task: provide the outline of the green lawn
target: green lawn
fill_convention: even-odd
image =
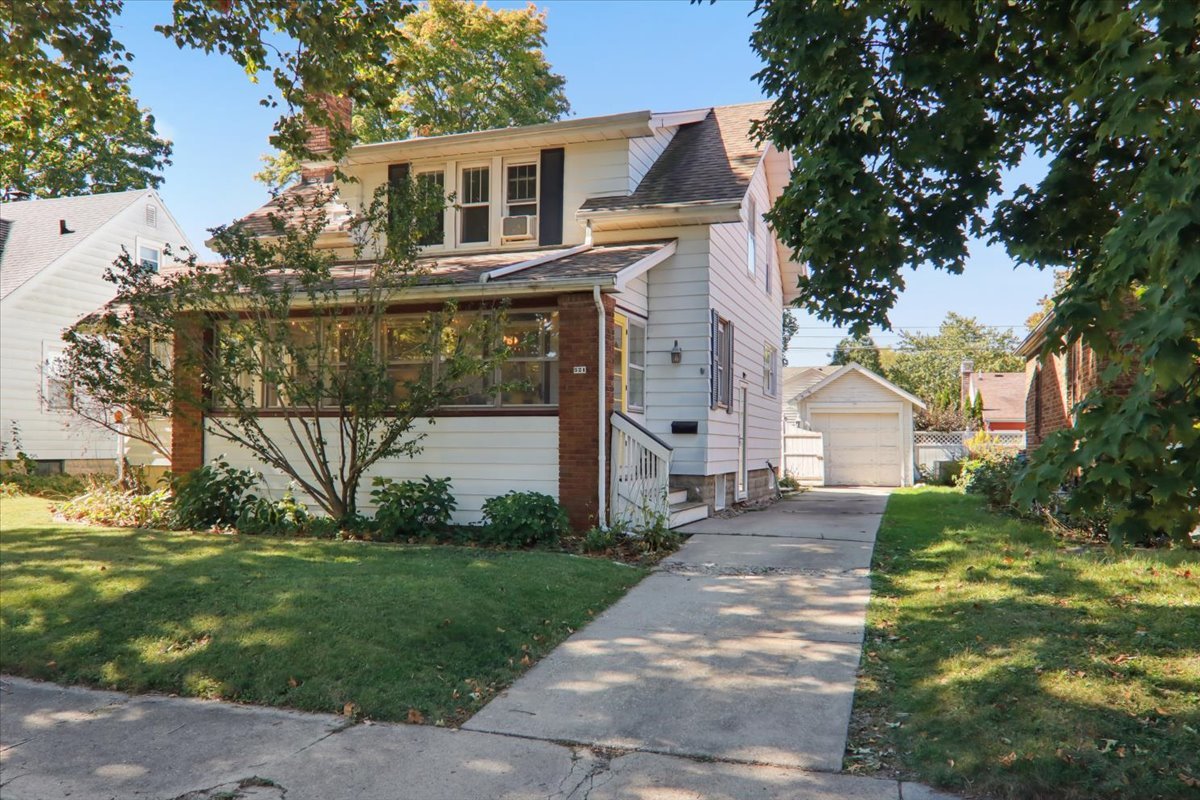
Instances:
[[[1143,800],[1200,796],[1200,558],[1193,552],[1115,553],[1101,549],[1074,551],[1036,525],[988,512],[977,499],[946,489],[918,488],[893,494],[878,537],[867,635],[846,767],[855,771],[890,770],[971,794],[1008,798],[1123,798]]]
[[[44,500],[32,498],[0,498],[0,670],[10,674],[138,692],[149,690],[322,711],[342,711],[349,702],[371,719],[410,719],[459,722],[569,634],[637,583],[645,571],[605,561],[547,552],[502,552],[438,546],[404,546],[94,528],[53,523]]]

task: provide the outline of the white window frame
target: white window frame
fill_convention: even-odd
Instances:
[[[447,165],[443,163],[432,163],[419,166],[410,166],[410,172],[413,177],[414,182],[419,180],[422,175],[436,174],[440,173],[442,177],[443,200],[448,194],[448,174]],[[421,247],[434,248],[445,248],[454,235],[454,229],[448,216],[447,209],[442,210],[442,238],[441,242],[425,245]]]
[[[533,216],[537,217],[540,207],[540,166],[538,158],[533,155],[525,157],[506,159],[503,164],[503,206],[504,216],[512,216],[511,205],[534,205],[534,211]],[[530,166],[534,167],[534,195],[532,199],[513,201],[509,196],[509,183],[508,170],[512,167]]]
[[[763,390],[765,396],[775,398],[779,392],[779,363],[778,348],[770,343],[764,343],[763,370]]]
[[[491,244],[491,237],[493,210],[493,201],[495,196],[494,175],[493,163],[485,161],[466,162],[457,164],[458,206],[458,223],[456,227],[456,241],[459,246],[465,248],[487,246]],[[465,232],[465,218],[462,212],[468,208],[481,208],[488,209],[488,235],[482,240],[465,241],[463,237]],[[488,189],[486,201],[465,202],[465,172],[481,169],[488,170]]]
[[[165,255],[165,243],[159,241],[139,236],[135,238],[135,250],[134,257],[139,267],[142,263],[142,249],[144,248],[153,250],[157,252],[156,273],[161,272]]]
[[[644,321],[632,316],[627,316],[626,336],[627,340],[625,344],[626,356],[626,372],[625,376],[626,390],[626,408],[631,411],[644,412],[646,405],[645,399],[646,389],[646,375],[647,327]],[[641,364],[635,364],[632,331],[636,326],[641,332],[642,345],[640,354]],[[641,395],[640,402],[635,403],[631,389],[633,383],[631,379],[634,370],[641,372]]]
[[[731,320],[718,315],[717,332],[717,341],[713,344],[717,349],[716,363],[718,367],[717,384],[717,408],[732,409],[733,405],[734,383],[733,376],[734,356],[733,329]]]
[[[44,342],[41,363],[41,404],[44,411],[57,412],[69,411],[71,407],[70,394],[70,385],[65,379],[56,381],[63,385],[64,402],[60,404],[52,403],[51,383],[53,379],[53,371],[63,360],[64,348],[52,345]]]

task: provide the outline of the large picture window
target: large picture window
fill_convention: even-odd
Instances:
[[[438,380],[449,380],[453,359],[462,357],[474,360],[484,358],[502,344],[510,355],[494,369],[457,380],[448,406],[489,408],[496,407],[556,406],[558,402],[558,314],[554,311],[519,311],[509,313],[484,336],[478,336],[479,313],[460,313],[443,329],[440,343],[430,340],[430,325],[425,315],[396,315],[383,318],[377,332],[377,351],[387,371],[396,401],[409,397],[414,388]],[[291,349],[297,355],[275,369],[288,377],[287,384],[316,386],[318,372],[325,373],[319,407],[332,409],[338,404],[336,379],[348,366],[352,350],[347,345],[340,323],[319,324],[307,318],[288,321]],[[249,345],[250,326],[227,322],[217,323],[215,355],[236,370],[240,359],[245,365],[236,389],[242,396],[236,403],[225,397],[222,406],[273,409],[313,403],[313,397],[290,400],[278,381],[264,381],[263,348]]]

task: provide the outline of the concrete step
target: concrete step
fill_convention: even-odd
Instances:
[[[686,489],[670,490],[668,497],[668,501],[670,505],[674,505],[688,502],[688,493]]]
[[[705,519],[709,517],[709,509],[707,503],[697,502],[671,503],[670,510],[669,528],[675,528]]]

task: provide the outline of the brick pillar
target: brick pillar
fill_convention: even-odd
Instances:
[[[200,367],[194,349],[203,347],[203,322],[199,320],[189,320],[181,326],[181,330],[175,334],[174,355],[176,391],[171,423],[171,455],[172,471],[176,474],[182,474],[201,467],[204,463],[203,440],[203,410],[194,403],[201,397],[202,389]]]
[[[559,500],[567,510],[573,529],[582,530],[597,524],[598,500],[597,495],[599,446],[609,447],[607,433],[601,443],[598,436],[598,384],[599,376],[597,314],[593,295],[589,293],[560,295],[558,300],[559,324]],[[605,419],[611,414],[613,402],[611,377],[614,353],[613,342],[613,315],[615,300],[609,296],[602,296],[606,316]],[[575,367],[586,367],[586,374],[575,374]]]

